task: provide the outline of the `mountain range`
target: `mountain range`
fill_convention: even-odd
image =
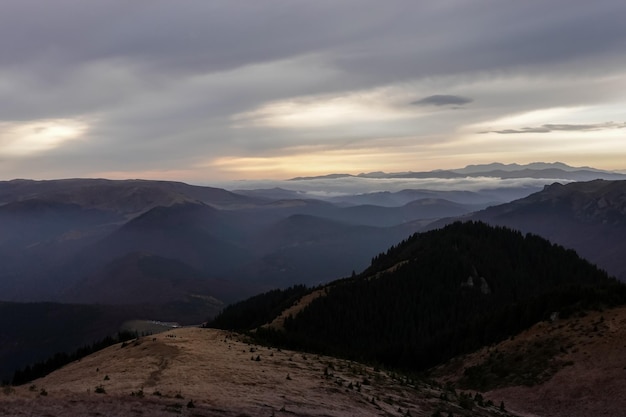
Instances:
[[[620,172],[601,170],[589,167],[572,167],[559,162],[551,163],[534,162],[526,165],[497,163],[477,165],[470,165],[460,169],[393,173],[377,172],[363,173],[355,175],[347,174],[330,174],[314,177],[296,177],[291,180],[296,181],[319,179],[336,179],[350,177],[381,179],[402,178],[433,178],[448,179],[468,177],[491,177],[504,179],[521,178],[543,178],[576,181],[587,181],[595,179],[620,180],[626,179],[626,174]]]
[[[416,234],[378,255],[362,273],[314,288],[298,287],[272,291],[229,306],[207,326],[235,329],[239,332],[201,328],[176,329],[115,345],[74,362],[42,378],[6,389],[0,405],[6,413],[15,414],[27,409],[38,414],[71,415],[115,410],[116,415],[197,415],[214,416],[268,415],[339,416],[348,415],[449,416],[584,416],[600,410],[618,416],[624,405],[621,380],[626,294],[626,286],[568,250],[538,236],[478,222],[458,222],[437,230]]]
[[[395,207],[368,205],[339,205],[324,201],[307,199],[272,199],[242,195],[220,189],[167,182],[130,180],[120,181],[73,179],[46,181],[14,180],[0,183],[0,257],[3,267],[0,271],[0,289],[5,300],[19,301],[110,302],[112,297],[99,290],[114,270],[118,277],[137,272],[137,261],[144,255],[162,258],[161,262],[178,262],[206,283],[212,282],[211,295],[228,302],[259,291],[296,282],[313,284],[344,276],[365,267],[372,255],[417,230],[426,222],[440,217],[464,214],[486,206],[482,204],[465,204],[423,195]],[[142,296],[130,297],[136,292],[129,289],[124,297],[115,297],[118,302],[143,302]],[[118,279],[118,293],[125,293],[124,285],[131,282]],[[166,292],[171,299],[182,296],[182,292]],[[191,294],[200,287],[192,285],[188,290]],[[323,264],[313,260],[325,258]]]
[[[4,301],[33,303],[33,308],[51,302],[80,307],[56,310],[59,321],[70,320],[66,312],[98,304],[106,318],[79,339],[65,339],[66,344],[48,344],[49,349],[72,350],[98,336],[103,337],[129,319],[139,318],[197,324],[216,315],[225,305],[265,291],[300,284],[314,287],[365,270],[374,256],[417,232],[439,228],[458,219],[482,221],[538,234],[575,251],[624,281],[626,268],[623,253],[625,182],[612,180],[555,183],[537,191],[513,185],[479,191],[423,189],[335,195],[329,194],[323,199],[304,198],[309,194],[287,189],[227,190],[166,181],[73,179],[44,181],[18,180],[0,182],[0,292]],[[15,331],[2,333],[0,351],[13,369],[33,360],[41,360],[52,352],[23,337],[32,327],[22,321]],[[529,166],[492,165],[493,170],[518,172],[530,170],[577,172],[584,170],[555,164],[536,164]],[[17,337],[39,353],[12,362],[16,349],[5,349],[4,342]],[[485,166],[468,166],[466,172],[485,172]],[[602,177],[603,171],[583,168]]]

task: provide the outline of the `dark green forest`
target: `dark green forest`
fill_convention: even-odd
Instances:
[[[373,259],[370,267],[358,275],[327,285],[327,295],[316,299],[295,317],[286,319],[284,331],[259,328],[252,335],[260,341],[286,347],[335,355],[410,371],[422,371],[455,356],[510,337],[557,312],[563,317],[585,310],[610,307],[626,303],[626,287],[574,253],[535,235],[527,235],[502,227],[492,227],[480,222],[458,222],[441,229],[414,235]],[[295,293],[277,291],[242,302],[223,311],[210,326],[240,330],[249,330],[272,319],[280,309],[271,307],[287,304]],[[256,316],[253,312],[256,306],[260,307]]]
[[[82,346],[72,353],[59,352],[47,359],[27,366],[14,372],[12,380],[12,385],[21,385],[36,379],[43,377],[56,370],[74,361],[79,360],[89,355],[112,345],[130,340],[139,336],[135,333],[131,332],[118,332],[116,337],[108,336],[98,341],[88,345]]]

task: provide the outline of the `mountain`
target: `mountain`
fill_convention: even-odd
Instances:
[[[399,207],[418,200],[431,199],[446,200],[455,203],[469,206],[468,208],[479,206],[485,207],[489,205],[496,204],[527,196],[533,192],[539,191],[542,187],[512,186],[513,187],[479,190],[480,191],[457,190],[438,190],[416,189],[406,189],[394,192],[389,191],[385,191],[330,197],[326,200],[339,206],[346,207],[358,205],[372,205],[384,207]]]
[[[331,213],[325,214],[328,218],[349,223],[383,227],[388,226],[394,226],[409,222],[418,219],[427,219],[456,216],[475,211],[485,207],[485,205],[479,204],[474,205],[468,204],[462,204],[447,200],[438,198],[424,198],[411,201],[399,207],[384,207],[373,205],[362,205],[346,207]]]
[[[179,182],[139,180],[72,179],[42,181],[24,180],[0,181],[0,205],[9,202],[35,199],[57,202],[77,204],[82,207],[110,211],[130,217],[135,216],[157,206],[167,206],[178,203],[198,201],[217,207],[225,208],[244,207],[256,204],[258,200],[221,189],[210,187],[194,186]]]
[[[70,289],[64,296],[69,300],[76,300],[86,304],[129,305],[146,304],[159,305],[177,301],[181,301],[194,296],[206,296],[212,293],[219,297],[224,290],[213,280],[209,279],[201,272],[180,261],[141,253],[131,253],[114,260]],[[216,312],[222,307],[223,303],[215,298],[214,303]],[[201,317],[196,318],[196,323],[207,318],[208,311],[203,311]]]
[[[626,234],[626,181],[614,181],[596,180],[591,182],[572,183],[564,185],[555,183],[530,196],[504,204],[487,208],[468,217],[472,219],[513,228],[526,232],[538,234],[569,248],[575,249],[580,255],[604,268],[611,274],[626,282],[626,262],[623,255],[626,251],[626,243],[623,238]],[[440,225],[445,222],[440,221],[434,225]]]
[[[265,289],[289,286],[295,284],[315,285],[344,276],[349,276],[352,271],[364,268],[373,255],[421,228],[424,224],[418,223],[403,224],[395,227],[376,227],[336,221],[321,217],[298,214],[274,223],[251,238],[251,247],[256,248],[257,260],[245,265],[240,270],[232,272],[234,276],[247,277],[246,280],[263,284]]]
[[[129,252],[143,251],[160,256],[181,260],[198,269],[214,271],[216,275],[228,269],[234,262],[240,262],[247,257],[245,249],[238,246],[236,241],[241,230],[236,220],[226,213],[201,203],[185,203],[164,207],[156,207],[133,219],[89,249],[89,254],[82,254],[81,258],[113,258]]]
[[[139,273],[138,255],[167,260],[169,269],[179,266],[178,276],[185,274],[204,280],[202,295],[229,302],[278,286],[287,286],[299,283],[319,283],[350,274],[354,268],[363,268],[375,253],[415,231],[436,214],[455,215],[471,211],[476,208],[444,201],[424,200],[397,208],[373,207],[341,207],[330,202],[311,199],[277,199],[243,196],[218,189],[169,182],[132,180],[118,181],[77,179],[73,180],[37,181],[19,180],[0,182],[0,260],[0,292],[4,300],[112,303],[117,294],[125,294],[116,301],[144,303],[146,299],[134,289],[147,286],[150,279],[155,279],[153,289],[160,288],[167,292],[167,286],[154,275]],[[318,233],[324,221],[333,230],[311,244],[307,236]],[[292,237],[279,232],[290,222],[298,229]],[[182,287],[189,285],[186,293],[196,295],[198,286],[187,279]],[[317,223],[297,220],[297,216],[309,216],[319,219]],[[324,257],[328,262],[316,262],[316,256]],[[207,318],[214,313],[207,309]]]
[[[309,215],[357,225],[381,227],[396,226],[416,220],[422,220],[460,215],[485,208],[488,204],[463,204],[436,197],[440,195],[460,195],[464,193],[409,190],[395,193],[375,193],[360,195],[345,196],[340,198],[324,201],[312,199],[281,199],[272,201],[252,209],[246,209],[241,211],[269,221],[277,221],[293,215]],[[465,199],[471,199],[466,194]]]
[[[314,177],[298,177],[290,180],[295,181],[313,180],[324,179],[342,179],[348,177],[371,178],[377,179],[404,178],[425,178],[454,179],[468,177],[488,177],[504,179],[525,178],[535,178],[576,181],[587,181],[596,179],[617,180],[626,180],[626,175],[619,172],[608,171],[585,167],[572,167],[559,162],[551,163],[543,163],[537,162],[525,165],[494,163],[482,165],[469,165],[464,168],[447,170],[439,170],[416,172],[387,173],[381,172],[363,173],[356,176],[348,174],[332,174]]]
[[[622,416],[626,402],[623,395],[622,377],[624,372],[623,355],[623,345],[626,338],[626,327],[622,325],[626,320],[626,307],[598,311],[591,311],[565,318],[554,315],[551,320],[541,322],[511,338],[494,345],[486,346],[470,354],[458,357],[430,372],[430,377],[445,385],[453,385],[460,389],[481,391],[486,398],[497,398],[505,403],[507,409],[522,412],[526,415],[536,415],[550,417],[585,417],[601,413],[608,416]]]
[[[80,279],[90,260],[85,259],[78,269],[76,259],[102,240],[115,240],[109,235],[124,233],[119,231],[128,222],[154,209],[177,205],[194,204],[233,209],[252,206],[266,201],[239,195],[217,188],[192,186],[179,182],[131,180],[117,181],[98,179],[67,179],[43,181],[23,180],[0,181],[0,273],[0,292],[3,300],[23,301],[52,300],[74,279]],[[125,254],[118,250],[116,256],[108,257],[105,252],[96,257],[100,266],[116,257]],[[133,246],[129,240],[121,245]],[[134,247],[140,251],[148,248]]]
[[[93,243],[104,237],[118,226],[124,219],[119,215],[112,212],[91,208],[85,208],[73,203],[64,203],[33,198],[28,200],[14,201],[0,206],[0,261],[2,265],[0,269],[0,291],[3,300],[34,299],[45,294],[53,288],[46,278],[47,273],[68,261],[85,246]]]
[[[237,189],[233,190],[234,193],[251,197],[269,200],[269,201],[282,200],[289,200],[300,199],[306,197],[305,193],[297,191],[284,189],[279,187],[275,187],[270,189]]]
[[[398,369],[421,371],[458,355],[507,338],[557,312],[564,317],[585,309],[626,303],[626,287],[572,252],[534,235],[525,235],[506,228],[493,228],[481,222],[453,223],[442,229],[416,234],[373,259],[371,266],[358,275],[313,289],[291,308],[287,310],[277,324],[255,328],[257,337],[287,347],[315,351],[383,364]],[[249,330],[253,328],[238,321],[236,328],[229,317],[238,317],[249,307],[244,302],[227,307],[211,324],[219,328]]]
[[[626,179],[625,175],[617,173],[604,172],[588,170],[565,170],[554,168],[546,169],[526,169],[515,171],[498,170],[468,174],[468,176],[475,177],[492,177],[504,179],[537,178],[535,179],[550,179],[576,181],[588,181],[596,179],[617,180],[622,180]]]
[[[600,173],[604,173],[608,172],[585,166],[586,167],[573,167],[560,162],[549,163],[541,162],[535,162],[527,164],[515,164],[517,163],[508,164],[496,163],[489,164],[469,165],[464,168],[453,170],[454,172],[464,174],[471,174],[487,172],[500,171],[511,172],[527,170],[540,170],[555,169],[568,172],[577,171],[592,171]]]

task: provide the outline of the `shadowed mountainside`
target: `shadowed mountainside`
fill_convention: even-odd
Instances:
[[[626,181],[614,181],[597,180],[588,182],[563,185],[556,183],[546,187],[541,191],[525,198],[501,205],[491,207],[467,217],[496,225],[501,225],[527,232],[538,234],[554,242],[575,250],[582,256],[603,268],[623,281],[626,280],[626,239]],[[439,227],[447,221],[440,221],[434,224]]]
[[[431,372],[431,376],[446,384],[452,383],[462,389],[480,390],[488,398],[497,398],[503,400],[509,409],[523,411],[527,414],[548,417],[585,417],[593,415],[621,416],[626,405],[626,399],[623,395],[624,354],[623,347],[626,342],[626,307],[577,314],[569,318],[560,318],[555,315],[553,320],[541,322],[514,337],[497,344],[484,347],[473,353],[454,359]]]
[[[573,251],[554,245],[536,235],[526,235],[504,228],[494,228],[481,223],[454,223],[442,229],[414,235],[373,260],[371,266],[353,278],[336,281],[321,287],[322,293],[292,317],[286,317],[283,328],[269,327],[257,328],[256,335],[262,339],[293,348],[308,349],[415,371],[423,370],[459,354],[509,337],[558,311],[565,316],[581,309],[615,305],[626,302],[626,287],[576,255]],[[240,317],[240,309],[248,309],[245,301],[228,307],[213,322],[220,328],[247,330],[254,328],[238,321],[236,326],[230,322],[229,316]]]

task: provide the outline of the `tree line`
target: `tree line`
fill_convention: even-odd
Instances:
[[[108,336],[91,344],[85,345],[71,353],[61,352],[56,353],[47,359],[27,366],[14,372],[11,383],[15,386],[24,384],[36,379],[43,377],[60,368],[70,363],[83,358],[91,354],[118,343],[127,341],[139,337],[136,332],[121,331],[115,336]]]

